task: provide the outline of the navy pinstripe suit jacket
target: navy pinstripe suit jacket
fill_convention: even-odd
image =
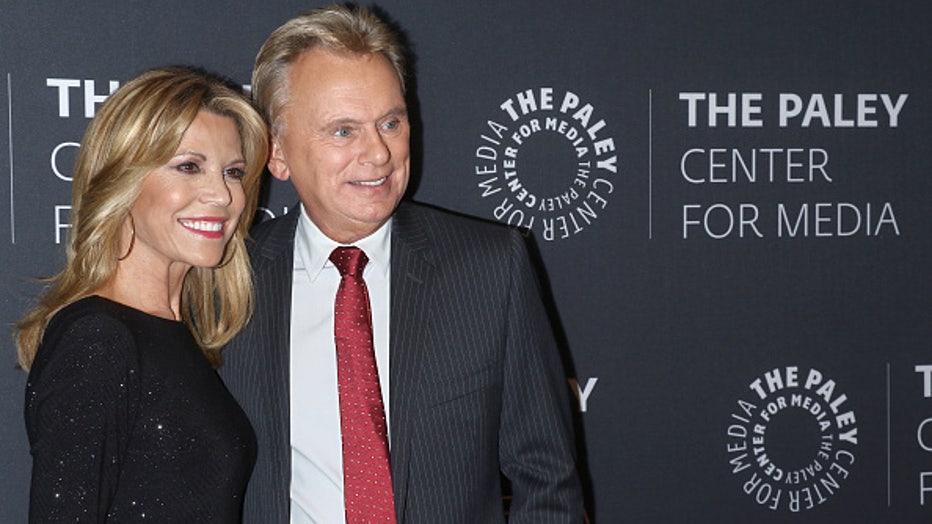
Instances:
[[[570,410],[570,394],[521,234],[500,226],[458,216],[404,201],[393,216],[391,243],[390,381],[391,467],[398,524],[504,522],[500,475],[507,477],[513,493],[509,523],[582,522],[582,497],[575,463]],[[248,524],[288,523],[290,471],[288,372],[294,236],[299,211],[297,206],[286,216],[257,225],[249,251],[256,275],[257,309],[249,326],[225,349],[221,375],[250,418],[258,436],[259,456],[245,499],[244,521]]]

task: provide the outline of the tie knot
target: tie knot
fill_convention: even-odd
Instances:
[[[361,277],[368,260],[366,253],[357,247],[349,246],[335,248],[328,259],[336,266],[342,276],[346,276]]]

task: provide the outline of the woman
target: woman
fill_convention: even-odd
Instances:
[[[219,362],[219,351],[249,319],[253,293],[244,239],[256,207],[259,182],[268,149],[265,124],[246,98],[223,81],[199,70],[168,68],[146,72],[118,89],[104,104],[86,132],[73,172],[72,227],[65,269],[53,279],[46,294],[18,325],[17,341],[20,365],[29,371],[24,412],[33,461],[30,506],[30,522],[70,521],[237,522],[240,517],[242,495],[255,459],[255,437],[248,421],[213,369]]]

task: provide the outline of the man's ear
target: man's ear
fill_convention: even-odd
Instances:
[[[274,177],[282,181],[287,181],[290,177],[290,172],[284,157],[283,149],[280,145],[279,140],[273,138],[271,146],[271,152],[268,164],[269,171]]]

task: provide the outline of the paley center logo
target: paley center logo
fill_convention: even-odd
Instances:
[[[536,231],[544,241],[562,240],[581,233],[602,215],[614,193],[619,166],[615,140],[609,134],[610,128],[597,108],[573,91],[558,91],[550,86],[519,91],[501,103],[496,114],[487,120],[476,146],[474,172],[481,198],[489,204],[491,214],[495,219],[513,226]]]
[[[848,399],[834,379],[817,369],[807,369],[796,366],[788,366],[767,371],[748,384],[748,398],[738,398],[736,408],[729,417],[726,448],[731,472],[740,482],[741,490],[758,504],[776,512],[800,513],[825,503],[841,489],[856,463],[856,449],[858,442],[857,419]]]

